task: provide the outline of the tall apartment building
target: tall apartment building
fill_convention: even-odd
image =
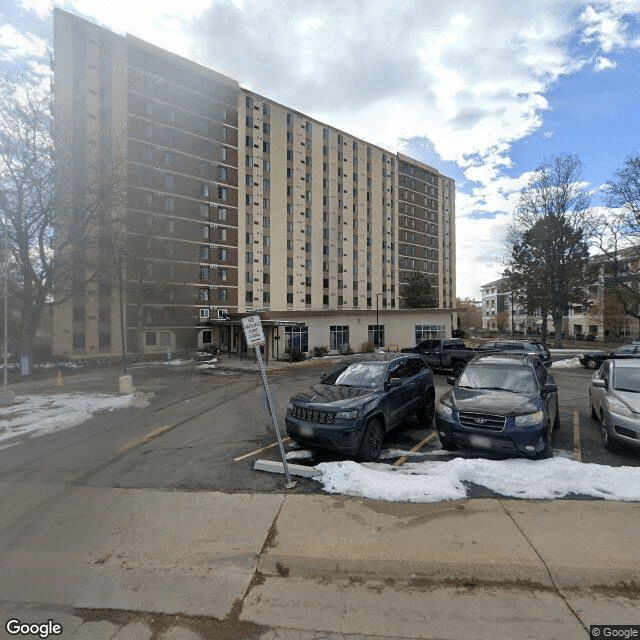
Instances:
[[[118,35],[57,9],[55,13],[55,136],[59,189],[63,195],[57,237],[95,214],[96,224],[66,251],[76,266],[68,297],[54,311],[54,352],[69,354],[120,353],[121,315],[128,351],[151,351],[213,344],[236,349],[240,339],[237,322],[245,314],[260,314],[268,330],[271,351],[324,345],[336,349],[368,342],[410,344],[423,337],[450,335],[455,294],[455,183],[435,169],[403,155],[390,152],[239,86],[236,81],[131,36]],[[416,271],[429,275],[439,302],[438,309],[400,310],[400,288]]]

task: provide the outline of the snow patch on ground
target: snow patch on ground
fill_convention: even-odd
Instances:
[[[39,437],[57,431],[79,425],[99,412],[130,407],[138,407],[143,408],[149,405],[149,398],[146,394],[138,392],[132,394],[117,396],[102,394],[77,394],[65,393],[46,395],[17,395],[15,404],[0,408],[0,448],[7,448],[27,438]]]
[[[565,359],[553,362],[551,367],[556,369],[561,368],[570,368],[581,367],[581,365],[578,357],[574,357],[576,358]]]
[[[360,464],[350,461],[322,463],[315,467],[323,474],[318,478],[327,492],[380,500],[424,503],[467,498],[467,483],[473,483],[509,497],[532,499],[555,499],[573,495],[590,496],[607,500],[640,501],[640,467],[615,467],[582,463],[562,456],[545,460],[497,460],[456,458],[448,461],[431,461],[411,463],[396,467],[378,463]]]

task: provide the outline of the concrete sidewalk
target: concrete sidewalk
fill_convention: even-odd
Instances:
[[[542,502],[492,499],[424,504],[388,503],[339,496],[313,495],[190,493],[86,487],[47,486],[5,482],[0,485],[0,613],[5,617],[73,617],[65,629],[76,629],[64,638],[98,637],[81,634],[84,622],[73,613],[76,609],[133,611],[232,620],[237,624],[337,633],[424,638],[465,637],[444,633],[452,611],[464,618],[488,598],[507,617],[515,615],[520,622],[549,616],[559,631],[542,626],[543,635],[518,634],[523,638],[582,638],[590,623],[640,624],[640,504],[598,501]],[[496,638],[495,621],[474,633],[475,638]],[[132,632],[121,637],[150,639],[148,627],[139,636]],[[431,610],[427,626],[424,611]]]

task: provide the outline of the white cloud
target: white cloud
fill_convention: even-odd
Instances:
[[[550,89],[563,78],[589,66],[598,71],[615,69],[617,50],[640,46],[633,17],[640,17],[640,0],[566,0],[562,2],[536,0],[516,4],[511,0],[462,0],[450,4],[426,0],[379,0],[375,2],[332,0],[193,0],[178,6],[174,0],[115,0],[105,3],[94,0],[66,0],[60,6],[120,33],[130,33],[236,79],[243,86],[392,151],[403,150],[410,140],[416,149],[425,149],[424,161],[437,167],[446,162],[455,163],[465,178],[457,184],[458,242],[458,272],[495,279],[500,267],[490,267],[492,258],[501,248],[489,244],[503,237],[524,179],[504,177],[517,172],[510,157],[513,145],[538,131],[548,140],[555,132],[542,130],[547,112],[556,107],[549,102]],[[22,8],[43,17],[48,0],[21,0]],[[478,288],[466,276],[458,279],[458,294],[476,296]],[[495,218],[477,220],[478,214]]]
[[[40,19],[45,19],[49,17],[53,8],[53,2],[50,0],[21,0],[20,3],[23,10],[34,14]]]
[[[19,32],[11,25],[5,24],[0,27],[0,59],[13,61],[17,58],[42,57],[47,53],[48,46],[46,41],[32,34],[23,34]]]
[[[595,64],[595,71],[601,71],[613,69],[617,68],[617,63],[613,60],[603,57],[597,57]]]
[[[639,47],[640,43],[637,38],[630,36],[624,20],[630,15],[640,13],[640,2],[636,0],[613,0],[610,4],[604,3],[600,7],[588,6],[580,16],[580,20],[586,25],[583,34],[583,42],[588,43],[595,42],[606,53],[628,47]]]

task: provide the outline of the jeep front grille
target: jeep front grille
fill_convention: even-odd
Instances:
[[[294,406],[291,413],[293,417],[304,421],[322,424],[333,424],[335,417],[335,412],[307,408]]]

